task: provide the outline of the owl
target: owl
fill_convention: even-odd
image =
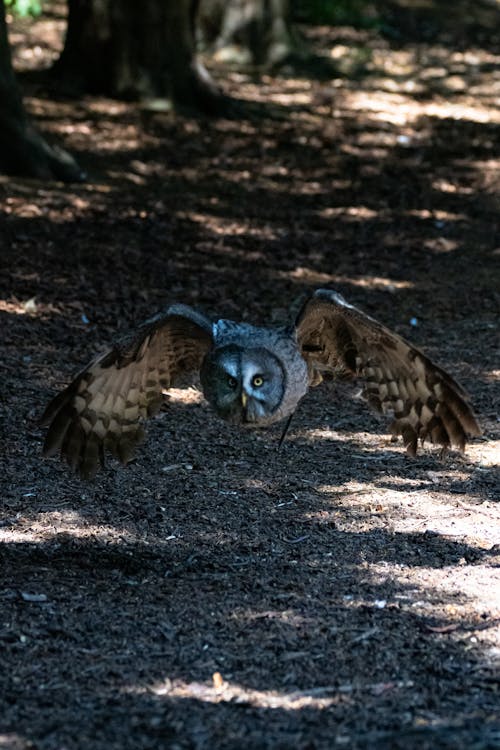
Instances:
[[[393,418],[390,431],[401,436],[409,454],[416,455],[418,442],[428,439],[446,449],[451,445],[463,451],[468,435],[478,436],[481,432],[465,392],[446,371],[437,366],[421,351],[331,290],[318,289],[307,297],[293,323],[282,327],[260,327],[223,319],[214,322],[189,306],[174,304],[119,341],[80,372],[69,386],[49,403],[41,420],[48,428],[43,451],[47,457],[59,453],[83,478],[91,478],[103,464],[106,450],[127,464],[144,435],[143,423],[164,404],[164,393],[191,374],[198,374],[204,396],[217,416],[235,425],[258,427],[289,419],[310,388],[319,385],[325,376],[359,378],[367,403]]]

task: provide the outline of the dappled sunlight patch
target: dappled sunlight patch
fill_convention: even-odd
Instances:
[[[75,127],[78,129],[80,125],[85,124],[82,122],[75,121],[75,106],[73,102],[42,98],[31,96],[25,96],[24,101],[28,110],[33,114],[42,118],[45,122],[45,127],[48,127],[55,132],[63,132],[67,122],[62,123],[68,118],[74,121]],[[86,135],[90,134],[90,130],[87,130]]]
[[[74,223],[76,217],[86,216],[95,210],[94,202],[97,194],[101,201],[108,195],[114,192],[114,188],[111,184],[97,183],[88,183],[71,190],[66,185],[64,192],[56,187],[38,187],[29,193],[31,198],[27,201],[25,186],[21,180],[17,182],[11,177],[9,183],[9,190],[16,193],[5,200],[3,210],[10,219],[24,219],[33,220],[33,227],[36,232],[36,221],[41,220],[48,220],[55,224]],[[31,235],[20,233],[13,243],[13,247],[24,247],[31,239]],[[0,185],[8,179],[0,175]]]
[[[79,104],[76,118],[74,104],[66,104],[60,101],[41,100],[32,97],[26,99],[31,114],[43,116],[47,122],[47,126],[52,132],[64,137],[71,148],[85,149],[92,140],[92,152],[105,155],[133,151],[142,151],[146,145],[153,146],[158,145],[158,139],[149,133],[144,132],[137,118],[137,104],[121,103],[111,99],[89,98]]]
[[[32,219],[41,217],[44,213],[43,207],[37,202],[26,201],[26,196],[12,197],[7,198],[2,210],[8,215],[23,218]]]
[[[85,101],[86,109],[90,112],[99,116],[114,117],[123,117],[130,111],[131,107],[129,103],[106,99],[98,98],[93,99],[89,98]]]
[[[482,174],[486,184],[491,189],[496,189],[498,171],[500,170],[500,159],[485,159],[483,160],[471,160],[470,164],[471,168]],[[492,175],[487,175],[489,171]],[[500,102],[500,96],[499,98],[499,104]]]
[[[404,449],[400,440],[393,441],[391,436],[386,434],[376,433],[375,434],[360,430],[349,430],[346,424],[346,428],[339,431],[333,428],[315,428],[303,430],[299,433],[301,438],[313,443],[319,441],[330,441],[341,444],[346,443],[348,449],[354,457],[369,460],[383,460],[395,454],[399,454],[406,455]],[[362,451],[362,454],[352,452],[353,444]],[[377,455],[370,456],[370,453]]]
[[[477,123],[500,123],[500,112],[497,106],[487,107],[477,107],[465,103],[461,104],[459,103],[453,104],[449,102],[438,103],[434,102],[417,113],[417,116],[424,115],[438,119],[446,119],[465,120]]]
[[[380,212],[362,205],[357,206],[350,206],[330,207],[319,210],[317,214],[323,218],[341,217],[348,220],[361,221],[368,219],[376,219]]]
[[[330,484],[323,484],[316,487],[316,491],[323,494],[338,494],[344,492],[355,494],[371,492],[377,491],[377,480],[360,482],[353,480],[345,483],[332,485]],[[421,488],[422,482],[421,478],[412,478],[390,475],[390,480],[399,490],[404,491]]]
[[[224,243],[224,238],[246,236],[252,237],[266,241],[270,241],[278,238],[278,231],[267,224],[257,225],[250,221],[227,218],[206,213],[179,211],[177,215],[181,218],[202,226],[205,234],[209,232],[216,237],[220,237],[216,245],[212,242],[204,241],[198,243],[196,249],[209,254],[226,254],[231,256],[238,255],[242,257],[248,257],[248,250],[244,248],[236,248]]]
[[[439,101],[428,102],[416,100],[405,93],[400,93],[398,87],[392,81],[390,86],[397,90],[388,92],[372,90],[351,91],[345,92],[344,106],[354,109],[372,113],[375,118],[398,126],[413,124],[420,118],[425,116],[438,119],[445,119],[466,120],[478,123],[500,123],[500,112],[497,106],[474,105],[467,100],[463,102]],[[406,82],[406,87],[413,94],[419,87],[412,82]]]
[[[300,105],[311,105],[312,101],[312,94],[308,91],[295,91],[292,93],[276,93],[270,97],[271,101],[282,106],[288,107]]]
[[[416,476],[407,477],[385,470],[386,460],[381,456],[380,463],[384,470],[374,477],[356,478],[337,484],[326,483],[317,485],[314,490],[325,498],[336,512],[335,520],[344,528],[363,533],[367,525],[356,526],[361,518],[366,520],[371,518],[370,524],[380,525],[381,519],[393,533],[437,535],[443,539],[466,543],[473,548],[489,551],[498,541],[498,527],[491,522],[495,514],[495,502],[483,501],[479,506],[475,494],[475,483],[480,480],[481,467],[472,467],[470,472],[463,467],[450,465],[430,469],[423,466]],[[309,517],[320,520],[321,512],[313,511]],[[343,511],[345,518],[339,518],[338,509]]]
[[[431,182],[432,189],[441,192],[453,194],[470,195],[475,192],[474,188],[468,187],[463,185],[459,185],[455,183],[448,180],[442,178],[438,178]]]
[[[100,139],[93,138],[93,152],[100,154],[110,154],[131,151],[137,151],[144,147],[144,140],[139,130],[132,125],[125,129],[123,133],[118,137],[115,131],[112,142],[104,136]],[[119,177],[121,173],[110,174],[111,177]]]
[[[194,387],[189,387],[185,388],[170,388],[164,392],[168,394],[168,400],[175,403],[190,405],[203,403],[204,399],[202,392],[198,389]]]
[[[0,748],[4,748],[4,750],[29,750],[29,748],[33,748],[32,742],[23,736],[16,732],[8,732],[6,733],[0,733]]]
[[[435,209],[431,210],[427,209],[409,209],[403,212],[403,215],[420,219],[427,221],[433,221],[437,228],[444,228],[444,224],[454,222],[459,222],[466,221],[467,217],[465,213],[456,213],[445,210]],[[455,192],[459,190],[458,186],[447,183],[446,189],[449,189],[449,192]],[[439,189],[445,190],[444,187]]]
[[[483,467],[500,467],[500,440],[489,440],[485,442],[474,443],[468,446],[467,451],[470,456],[471,460]]]
[[[483,376],[487,382],[493,382],[500,381],[500,370],[495,369],[491,369],[491,370],[483,372]]]
[[[196,700],[207,703],[243,705],[259,708],[291,710],[312,709],[322,709],[341,704],[349,704],[361,695],[381,696],[386,692],[399,692],[413,688],[413,681],[396,679],[390,682],[384,681],[358,679],[348,682],[339,680],[337,684],[316,685],[304,689],[289,691],[251,689],[224,677],[224,672],[213,672],[212,679],[201,682],[167,678],[146,686],[128,686],[121,689],[124,694],[151,694],[161,697]],[[287,655],[290,660],[307,657],[307,652],[291,652]]]
[[[342,429],[337,430],[335,424],[330,428],[326,427],[318,428],[308,428],[295,432],[301,439],[311,443],[324,441],[338,443],[340,450],[349,450],[353,458],[363,459],[369,461],[382,461],[399,456],[407,461],[409,466],[418,468],[418,462],[426,456],[430,456],[440,461],[443,465],[443,479],[452,475],[465,481],[467,474],[459,477],[455,472],[460,470],[452,467],[451,463],[455,463],[460,467],[466,466],[471,470],[475,467],[490,467],[500,464],[500,440],[473,440],[467,443],[464,453],[451,449],[442,455],[438,446],[428,441],[419,444],[416,458],[408,457],[400,438],[395,439],[392,435],[384,432],[386,425],[380,427],[380,431],[370,432],[349,429],[349,423],[343,420],[341,424]],[[432,481],[436,483],[439,472],[433,472]],[[360,396],[354,395],[354,400],[362,400]],[[353,446],[361,451],[353,453]]]
[[[472,610],[475,614],[480,629],[500,646],[500,597],[500,572],[486,562],[473,565],[468,564],[464,558],[460,558],[456,565],[446,565],[441,568],[441,576],[436,580],[434,568],[399,564],[371,563],[366,566],[367,574],[376,584],[390,576],[391,583],[400,585],[402,591],[394,596],[400,608],[416,612],[426,616],[433,615],[442,619],[455,620],[458,631],[461,624],[467,625],[467,630],[473,629],[470,615]],[[485,548],[477,545],[476,549],[481,550]]]
[[[461,247],[461,243],[458,241],[443,237],[438,237],[424,240],[423,247],[430,252],[439,254],[452,252],[457,250]]]
[[[493,108],[495,95],[500,91],[500,78],[497,73],[499,57],[486,49],[471,48],[464,51],[448,49],[445,45],[419,46],[418,51],[410,47],[389,51],[384,48],[373,49],[369,65],[372,75],[370,83],[374,89],[395,92],[405,92],[433,98],[438,101],[440,97],[447,97],[447,102],[441,101],[438,105],[450,112],[450,108],[468,106],[476,113],[485,109],[470,99],[471,95],[476,96],[480,92],[485,96],[486,100],[490,99]],[[455,99],[456,105],[451,102],[451,98]],[[424,99],[422,106],[427,106]]]
[[[259,86],[254,92],[252,98],[255,100],[260,100],[272,103],[286,108],[310,106],[313,103],[314,91],[312,82],[306,79],[282,78],[277,86],[277,80],[267,75],[263,75],[261,80],[266,87],[266,96],[263,96],[263,89]]]
[[[0,313],[6,313],[12,315],[26,315],[30,317],[34,317],[49,314],[51,315],[60,313],[60,310],[52,304],[39,302],[35,296],[23,301],[21,301],[14,297],[9,299],[0,299]]]
[[[299,266],[291,271],[279,271],[277,275],[282,278],[289,278],[302,283],[313,284],[328,284],[332,283],[343,284],[347,284],[356,287],[385,290],[391,292],[396,290],[412,288],[415,285],[409,281],[369,275],[356,277],[322,272],[307,267]]]
[[[45,543],[55,541],[62,542],[71,538],[78,539],[86,538],[92,540],[116,544],[116,526],[108,526],[104,524],[91,521],[82,514],[74,510],[60,510],[56,511],[43,511],[37,512],[31,517],[23,517],[15,519],[15,525],[0,527],[0,542],[17,543]],[[120,532],[120,538],[124,543],[131,542],[137,543],[137,537],[123,528]]]
[[[421,482],[414,485],[408,484],[402,484],[400,488],[390,489],[378,487],[376,482],[351,480],[347,482],[336,485],[325,484],[317,486],[316,491],[321,494],[327,496],[332,496],[333,504],[338,504],[339,498],[341,498],[343,507],[361,499],[367,511],[378,513],[387,510],[388,505],[395,504],[399,507],[401,504],[401,493],[405,494],[409,491],[414,491],[417,487],[421,490]],[[391,482],[393,478],[391,474]]]
[[[403,126],[408,124],[415,120],[421,114],[420,109],[411,99],[400,94],[369,91],[362,91],[350,91],[344,92],[344,106],[349,109],[360,110],[373,113],[374,119],[380,119],[393,125]]]

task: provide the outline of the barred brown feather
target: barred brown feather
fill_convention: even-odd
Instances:
[[[450,375],[436,365],[419,350],[372,318],[346,302],[339,294],[329,290],[317,290],[304,305],[296,321],[298,343],[308,364],[311,385],[316,385],[322,379],[322,372],[346,372],[364,380],[363,394],[369,403],[380,411],[394,416],[390,429],[395,434],[400,434],[409,453],[413,455],[417,452],[418,441],[427,439],[446,448],[452,445],[464,450],[468,434],[479,435],[480,430],[465,393]]]
[[[145,436],[142,422],[156,413],[163,403],[162,390],[171,386],[181,374],[198,370],[202,360],[212,343],[211,322],[187,307],[177,305],[143,325],[138,331],[122,340],[84,369],[66,389],[49,403],[41,421],[49,427],[44,446],[44,455],[51,456],[60,452],[72,468],[86,478],[92,477],[103,463],[105,448],[125,464],[131,459],[135,449]]]

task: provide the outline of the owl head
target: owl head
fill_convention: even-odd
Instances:
[[[265,425],[275,420],[284,395],[286,379],[284,369],[280,361],[272,352],[262,347],[251,348],[231,344],[215,349],[207,355],[201,367],[200,376],[205,397],[220,417],[234,424]]]

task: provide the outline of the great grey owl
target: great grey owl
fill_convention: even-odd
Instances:
[[[42,418],[42,424],[49,425],[43,452],[48,457],[58,452],[84,477],[92,477],[103,463],[105,448],[126,464],[144,435],[142,422],[157,412],[163,403],[163,392],[189,373],[198,371],[204,396],[219,417],[236,425],[264,426],[291,416],[310,387],[320,384],[325,374],[358,377],[363,381],[365,398],[377,409],[394,417],[391,427],[392,434],[401,434],[408,453],[415,455],[419,439],[464,450],[467,434],[480,435],[480,430],[465,393],[452,377],[401,337],[344,300],[341,294],[321,288],[308,297],[293,324],[287,327],[261,327],[225,320],[212,321],[189,306],[174,304],[117,343],[83,370],[68,387],[50,402]]]

